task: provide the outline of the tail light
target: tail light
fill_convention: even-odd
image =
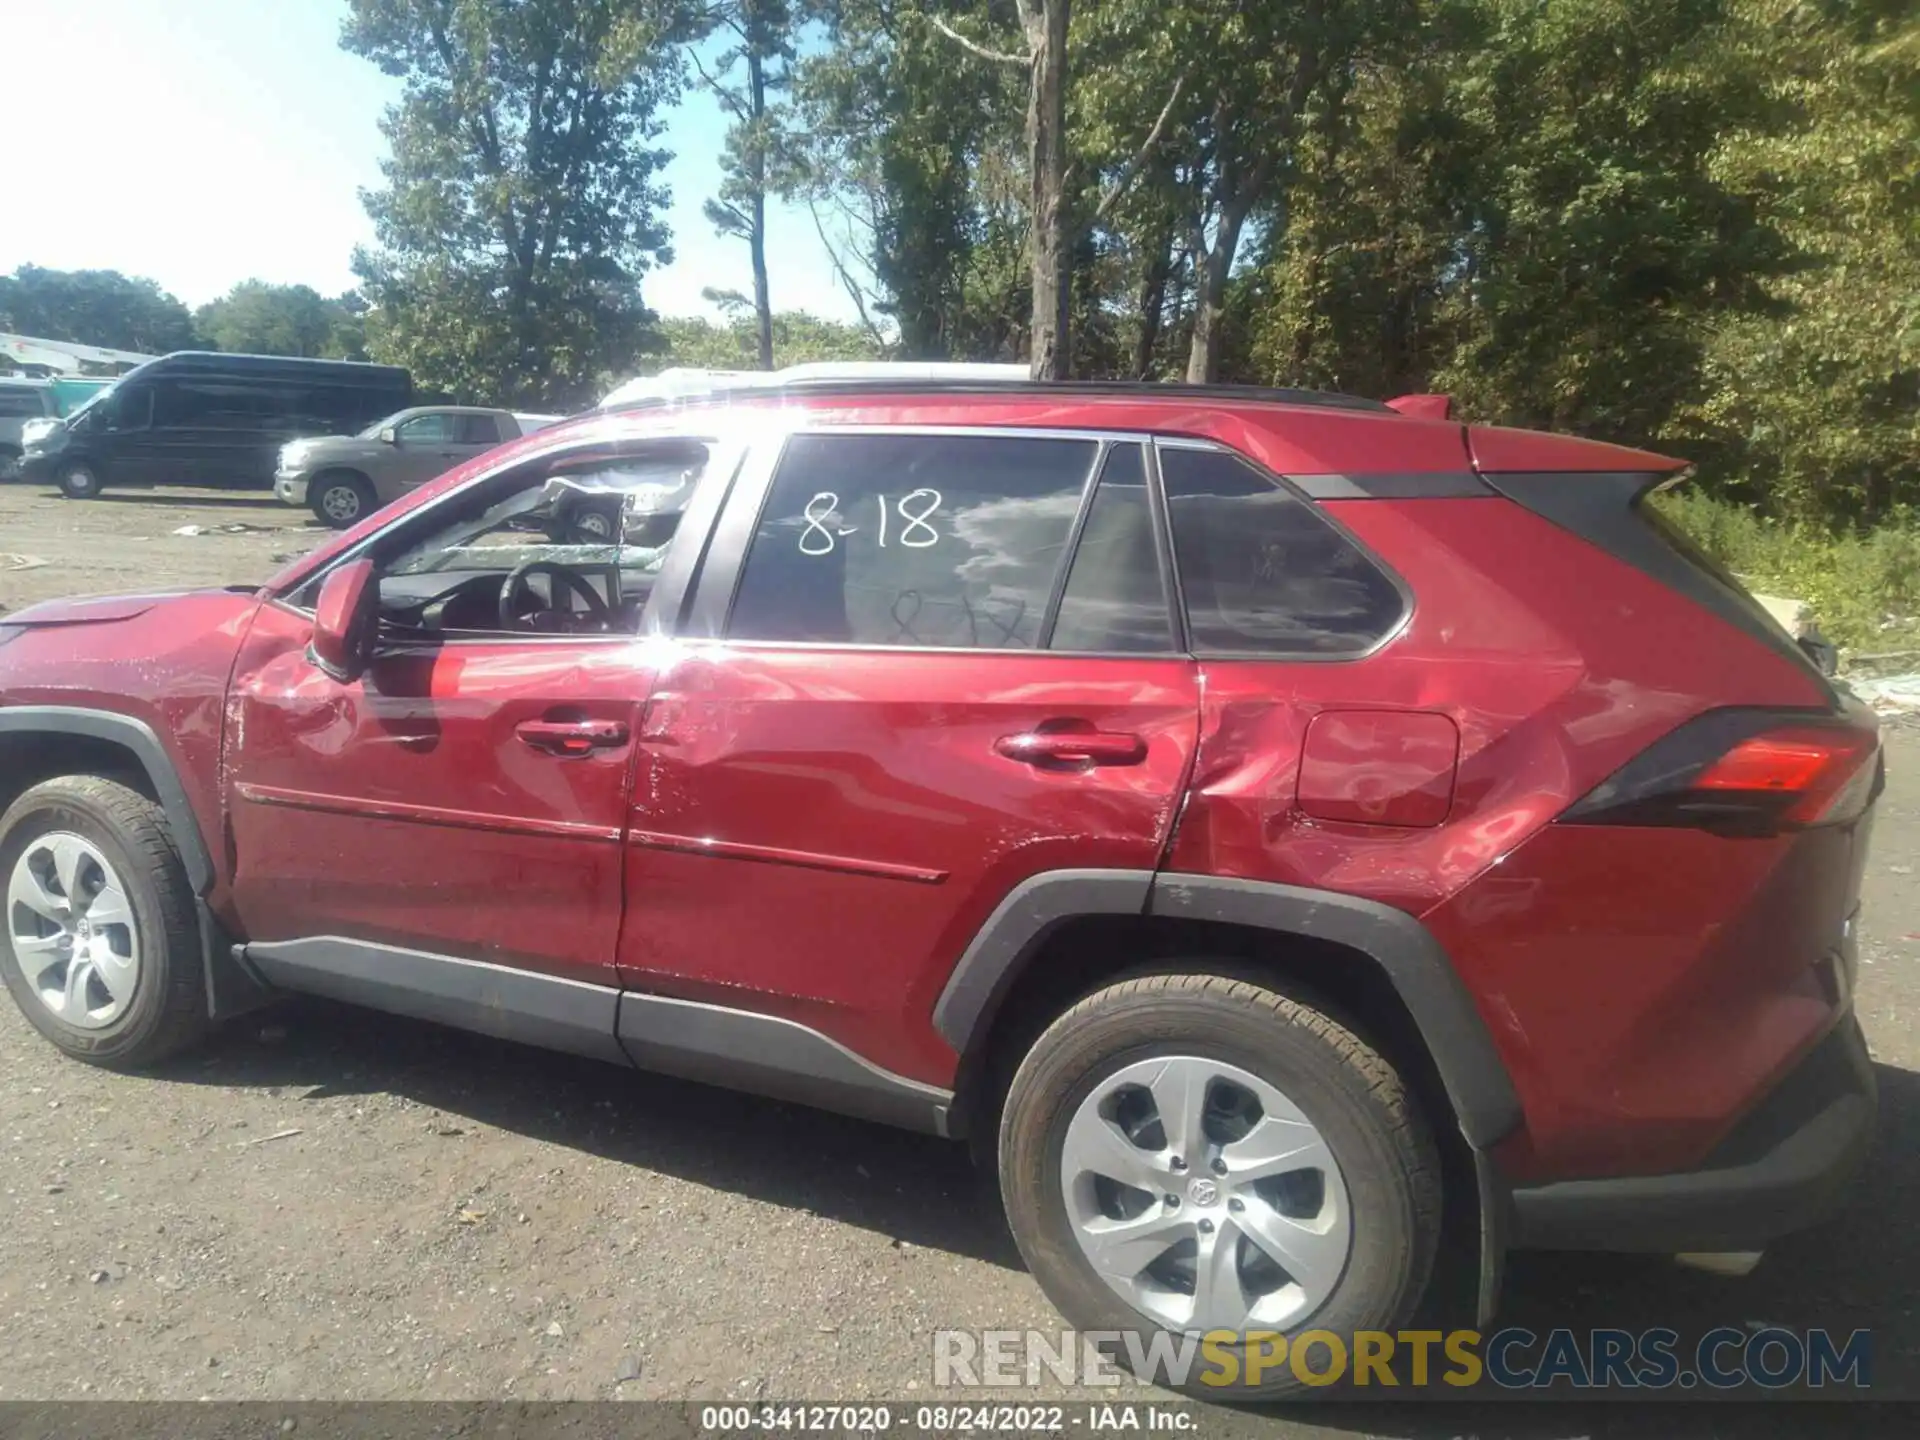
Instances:
[[[1701,828],[1730,835],[1753,836],[1855,820],[1875,800],[1884,781],[1878,733],[1869,715],[1828,716],[1789,711],[1730,709],[1710,712],[1672,731],[1579,801],[1561,818],[1570,823]]]

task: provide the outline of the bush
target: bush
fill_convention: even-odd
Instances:
[[[1846,651],[1864,653],[1920,646],[1920,521],[1905,511],[1867,532],[1832,531],[1810,523],[1767,518],[1745,507],[1684,488],[1656,497],[1653,503],[1705,550],[1755,591],[1802,599],[1811,604],[1822,633]]]

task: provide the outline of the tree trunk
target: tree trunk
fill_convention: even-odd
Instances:
[[[757,49],[749,46],[747,58],[754,137],[747,157],[751,189],[751,228],[748,236],[753,285],[759,368],[770,371],[774,368],[771,307],[766,257],[766,166],[764,124],[766,104],[766,88],[763,58]]]
[[[1038,380],[1062,380],[1070,374],[1068,255],[1065,204],[1066,169],[1065,105],[1067,81],[1067,38],[1070,0],[1033,0],[1038,10],[1028,27],[1031,73],[1027,126],[1031,183],[1031,292],[1030,355],[1031,375]]]
[[[1141,324],[1136,336],[1130,371],[1135,379],[1150,379],[1163,323],[1167,287],[1171,276],[1174,241],[1173,227],[1170,219],[1156,229],[1142,276],[1136,303]]]
[[[1235,201],[1224,208],[1219,230],[1212,247],[1200,253],[1197,265],[1194,326],[1186,377],[1189,383],[1208,384],[1218,380],[1225,293],[1246,212],[1245,206]]]

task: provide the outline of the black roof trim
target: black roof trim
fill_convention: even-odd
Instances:
[[[1093,398],[1152,398],[1269,403],[1396,415],[1392,408],[1377,400],[1320,391],[1227,384],[1203,385],[1141,381],[1074,381],[994,380],[971,377],[951,380],[875,377],[802,379],[775,384],[717,382],[712,389],[670,396],[648,397],[596,409],[587,413],[620,413],[695,405],[714,400],[855,394],[916,395],[986,394],[993,395],[1066,395]]]

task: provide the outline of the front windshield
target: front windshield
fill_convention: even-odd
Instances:
[[[99,409],[117,390],[117,385],[109,385],[99,390],[68,413],[65,417],[69,424],[79,421]]]
[[[375,439],[379,437],[381,431],[389,426],[396,425],[401,417],[407,413],[403,410],[392,414],[374,422],[358,433],[354,438]]]

